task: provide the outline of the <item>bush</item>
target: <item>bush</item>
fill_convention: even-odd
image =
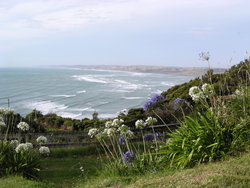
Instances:
[[[2,177],[8,175],[16,174],[17,175],[22,175],[23,177],[35,179],[38,177],[38,174],[40,166],[40,159],[39,154],[33,151],[22,152],[18,153],[15,151],[15,147],[8,142],[4,141],[0,141],[0,177]]]

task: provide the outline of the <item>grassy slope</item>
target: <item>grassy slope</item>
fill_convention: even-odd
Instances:
[[[121,178],[113,177],[109,178],[101,177],[94,182],[90,182],[87,184],[82,184],[80,187],[130,187],[128,188],[147,187],[250,187],[250,152],[243,155],[233,158],[232,157],[227,160],[220,162],[212,163],[207,165],[203,165],[191,169],[187,169],[175,172],[171,171],[135,178],[131,177]],[[132,184],[127,182],[132,180]]]

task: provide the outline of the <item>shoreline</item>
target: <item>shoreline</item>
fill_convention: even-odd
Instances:
[[[207,72],[209,68],[197,67],[178,67],[158,66],[149,66],[139,65],[127,66],[107,65],[74,65],[70,66],[64,66],[62,67],[69,68],[94,70],[98,70],[117,71],[133,72],[138,73],[147,73],[162,74],[166,74],[184,76],[201,76]],[[219,73],[223,73],[228,69],[220,68],[212,68],[215,74]]]

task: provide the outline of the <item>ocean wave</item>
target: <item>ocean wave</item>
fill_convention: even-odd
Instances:
[[[60,111],[64,110],[68,108],[68,106],[54,102],[50,101],[31,101],[33,102],[28,102],[26,105],[26,107],[32,110],[35,109],[42,112],[43,114],[54,113],[58,113]]]
[[[68,98],[71,97],[75,97],[77,95],[49,95],[52,97],[64,97]]]
[[[83,91],[77,91],[76,93],[80,94],[81,93],[86,93],[86,90],[81,90]]]
[[[142,99],[146,97],[122,97],[122,99],[133,100],[138,99]]]
[[[76,79],[76,80],[83,81],[98,83],[102,83],[106,84],[107,82],[107,80],[96,77],[98,76],[90,75],[73,75],[72,77]]]
[[[175,83],[171,82],[166,82],[164,81],[160,83],[162,85],[171,86],[171,87],[175,85]]]
[[[56,114],[58,115],[65,118],[80,119],[82,119],[82,114],[81,113],[77,114],[75,114],[67,112],[60,112]]]

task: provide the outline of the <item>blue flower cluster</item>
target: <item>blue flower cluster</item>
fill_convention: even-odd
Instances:
[[[162,95],[158,94],[157,94],[153,96],[152,96],[150,100],[145,103],[143,107],[145,111],[149,110],[150,108],[151,107],[158,103],[159,102],[165,99],[164,98]]]
[[[181,104],[186,103],[188,102],[184,99],[180,98],[176,98],[174,101],[174,110],[177,110],[180,106]]]
[[[119,137],[118,142],[120,145],[125,145],[125,141],[124,137]]]
[[[132,163],[134,159],[134,156],[132,152],[127,151],[124,155],[123,159],[125,163]]]

